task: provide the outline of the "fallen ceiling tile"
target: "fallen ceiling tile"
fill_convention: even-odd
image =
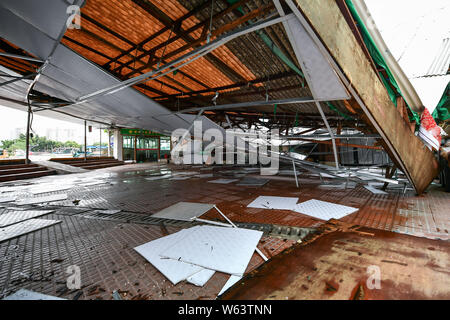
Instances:
[[[246,207],[255,208],[271,209],[288,210],[294,210],[296,207],[298,201],[298,197],[287,197],[267,196],[260,196],[258,197]]]
[[[173,234],[154,240],[134,248],[139,253],[175,285],[175,284],[186,279],[190,276],[204,269],[199,266],[171,259],[161,257],[160,254],[163,253],[166,248],[181,241],[198,227],[194,227],[189,229],[185,229]]]
[[[33,194],[40,194],[44,193],[60,191],[67,190],[73,188],[73,185],[58,186],[54,185],[52,186],[39,186],[39,188],[30,189],[29,192]]]
[[[194,264],[202,267],[240,276],[243,275],[254,252],[263,232],[248,229],[207,226],[199,226],[180,241],[165,250],[161,255],[168,258]]]
[[[209,183],[226,184],[227,184],[238,181],[238,179],[216,179],[218,180],[206,181]]]
[[[67,194],[55,194],[57,195],[52,195],[41,197],[30,198],[18,200],[16,200],[15,204],[18,205],[24,205],[41,203],[65,200],[67,199]]]
[[[216,270],[204,269],[200,271],[187,278],[187,282],[191,283],[197,286],[204,286],[209,279],[214,275],[215,271]]]
[[[241,276],[231,275],[230,277],[221,290],[218,295],[219,296],[223,294],[225,292],[242,278]]]
[[[27,211],[8,211],[7,213],[1,214],[0,215],[0,227],[4,227],[20,222],[30,219],[45,215],[53,212],[53,210],[31,210]]]
[[[372,193],[375,194],[389,194],[386,192],[378,189],[373,186],[365,186],[363,187]]]
[[[0,242],[1,242],[23,235],[34,231],[60,223],[61,221],[56,220],[34,219],[30,219],[7,227],[0,228]]]
[[[0,203],[3,203],[15,201],[17,199],[14,197],[3,197],[1,198],[0,199]]]
[[[266,184],[266,183],[270,181],[267,179],[245,178],[235,185],[242,186],[262,186]]]
[[[198,217],[202,215],[214,207],[214,204],[210,204],[189,202],[179,202],[158,212],[151,217],[186,221],[192,221],[192,219]]]
[[[40,293],[32,291],[25,289],[21,289],[16,292],[2,299],[5,300],[67,300],[65,299]]]
[[[358,208],[355,208],[337,204],[318,200],[313,199],[308,201],[297,204],[295,211],[299,213],[311,216],[316,218],[321,219],[326,221],[333,218],[338,219],[355,212],[359,210]]]

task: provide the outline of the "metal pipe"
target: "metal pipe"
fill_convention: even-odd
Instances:
[[[196,112],[202,109],[205,111],[220,110],[225,109],[244,108],[262,106],[273,105],[275,104],[280,105],[285,104],[308,103],[312,103],[320,101],[328,101],[330,100],[316,99],[312,97],[295,97],[297,98],[282,99],[278,100],[262,101],[252,101],[239,103],[235,103],[222,105],[215,105],[203,107],[191,108],[178,111],[173,113],[176,114],[181,113]],[[172,114],[164,114],[160,116],[165,116],[172,115]]]
[[[334,134],[330,126],[322,109],[319,102],[316,102],[316,105],[326,126],[328,130],[332,140],[332,144],[335,161],[336,170],[337,169],[339,169],[339,162],[337,154],[337,150],[336,143],[335,139]]]
[[[372,138],[374,139],[381,138],[381,136],[377,134],[368,134],[366,135],[335,135],[333,136],[337,139],[365,139]],[[313,134],[309,135],[296,135],[284,136],[280,136],[280,139],[294,139],[298,138],[315,139],[322,138],[326,139],[330,139],[332,137],[329,135],[324,135]]]
[[[297,175],[295,164],[295,163],[296,162],[292,161],[293,168],[296,182],[297,189],[298,187],[299,189],[299,185]]]
[[[177,59],[154,70],[121,82],[117,84],[91,93],[80,97],[76,101],[77,104],[89,101],[99,96],[113,93],[125,88],[146,80],[148,81],[156,79],[164,75],[172,72],[194,61],[219,47],[236,38],[255,31],[284,21],[291,17],[291,15],[286,15],[288,16],[275,18],[272,17],[250,25],[226,34],[225,35],[186,54]],[[169,68],[171,69],[154,77],[151,77]],[[180,63],[183,62],[182,64],[175,67],[175,65]]]

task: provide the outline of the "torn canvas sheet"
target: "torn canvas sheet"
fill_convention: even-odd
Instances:
[[[297,204],[295,211],[299,213],[308,215],[326,221],[333,218],[338,219],[355,212],[359,210],[358,208],[355,208],[337,204],[318,200],[313,199],[308,201]]]
[[[180,241],[165,250],[161,255],[165,257],[184,262],[194,264],[205,268],[241,276],[243,275],[261,237],[264,232],[239,228],[233,228],[210,226],[199,226]]]
[[[184,242],[184,239],[199,227],[194,227],[189,229],[184,229],[178,232],[149,242],[134,248],[139,253],[175,285],[179,282],[184,280],[205,268],[200,267],[200,266],[182,262],[180,261],[161,257],[160,254],[164,254],[166,248],[171,246],[180,242]]]
[[[298,201],[298,197],[287,197],[267,196],[260,196],[258,197],[246,207],[255,208],[271,209],[288,210],[295,210]]]
[[[192,221],[192,219],[198,217],[202,215],[214,207],[214,204],[210,204],[189,202],[179,202],[158,212],[151,217],[158,218],[169,219],[185,221]]]

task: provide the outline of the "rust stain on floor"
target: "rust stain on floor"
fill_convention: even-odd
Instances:
[[[275,299],[279,300],[290,299],[366,299],[450,299],[450,243],[443,241],[426,239],[379,230],[366,228],[359,229],[364,233],[339,231],[323,232],[325,228],[321,228],[322,234],[311,241],[293,247],[280,254],[248,275],[224,294],[221,299]],[[380,289],[376,288],[376,283],[371,272],[374,267],[380,270]]]

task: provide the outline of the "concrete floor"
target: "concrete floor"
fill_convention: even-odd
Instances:
[[[216,204],[232,221],[265,226],[277,225],[282,226],[320,228],[326,222],[290,211],[247,208],[248,204],[260,195],[299,197],[300,202],[314,198],[360,208],[358,212],[344,217],[341,221],[383,231],[395,238],[408,235],[425,245],[429,239],[437,239],[440,254],[438,271],[428,267],[427,275],[442,274],[442,268],[449,270],[449,228],[450,196],[435,185],[430,186],[427,193],[421,196],[415,196],[412,191],[390,190],[387,195],[374,195],[359,184],[353,189],[328,189],[321,186],[318,178],[302,174],[298,190],[292,177],[275,177],[262,187],[238,186],[234,183],[225,185],[206,183],[210,179],[233,177],[233,171],[222,168],[179,167],[162,164],[133,164],[87,172],[39,178],[24,182],[36,184],[51,182],[56,185],[64,183],[74,183],[73,189],[39,195],[67,193],[68,199],[37,207],[56,210],[42,218],[61,220],[59,224],[0,243],[0,294],[6,295],[23,288],[69,299],[112,299],[112,292],[118,289],[124,299],[215,299],[229,276],[218,272],[202,288],[183,282],[173,286],[160,272],[134,251],[133,247],[190,226],[190,223],[168,223],[163,225],[149,218],[154,213],[180,201],[190,201]],[[297,240],[287,236],[270,234],[263,237],[259,247],[268,257],[274,257],[287,248],[293,247]],[[214,174],[214,178],[191,178],[187,180],[158,180],[150,181],[145,179],[156,174],[188,170]],[[71,265],[78,265],[81,270],[82,290],[68,290],[66,284],[66,268]],[[450,298],[445,282],[433,282],[440,297]],[[255,253],[246,272],[256,270],[264,261]],[[288,294],[292,298],[328,298],[332,296],[314,294],[312,290],[309,294]],[[333,255],[333,261],[344,267],[349,265],[348,255]],[[94,213],[94,209],[121,209],[119,214],[108,216]],[[201,218],[207,219],[224,220],[212,209]],[[6,193],[21,198],[27,198],[31,195],[23,190]],[[383,254],[374,249],[375,244],[366,243],[371,255]],[[406,245],[399,240],[395,245],[400,255],[396,261],[401,261],[401,247]],[[372,298],[394,298],[397,296],[386,293]],[[351,297],[347,289],[345,293],[333,296],[346,299]],[[82,185],[93,181],[104,183],[96,185]],[[350,282],[340,286],[353,287]],[[423,297],[433,298],[437,295],[430,294]],[[15,207],[4,202],[3,207]],[[306,250],[303,246],[294,250]],[[275,295],[282,300],[284,295]],[[272,294],[258,298],[269,298]],[[395,269],[394,273],[403,271]]]

